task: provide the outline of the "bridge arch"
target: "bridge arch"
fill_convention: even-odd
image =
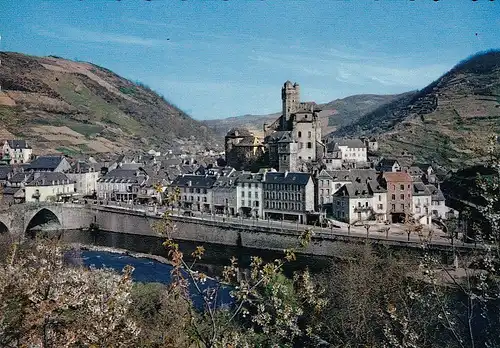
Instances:
[[[34,213],[26,220],[25,235],[34,238],[37,232],[42,231],[60,230],[62,227],[61,219],[59,218],[55,212],[48,208],[44,207]]]

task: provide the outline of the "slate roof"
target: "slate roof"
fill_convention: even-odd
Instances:
[[[288,134],[292,132],[288,131],[277,131],[272,133],[265,138],[265,142],[276,142],[280,140],[285,134]]]
[[[185,187],[206,188],[211,188],[214,184],[216,180],[216,176],[194,175],[181,175],[176,178],[171,184],[170,186],[179,187]]]
[[[213,187],[214,189],[223,188],[230,188],[234,186],[235,182],[235,178],[230,176],[219,176],[214,183]]]
[[[378,165],[381,167],[392,167],[395,163],[399,164],[399,162],[395,159],[387,158],[383,158],[379,163]]]
[[[432,200],[435,201],[444,201],[445,199],[445,198],[441,190],[433,185],[431,184],[427,184],[429,185],[425,185],[428,189],[430,192],[432,196]]]
[[[7,180],[8,176],[8,174],[12,172],[13,170],[12,166],[8,165],[4,165],[0,166],[0,180]]]
[[[377,172],[373,169],[350,169],[346,170],[340,170],[324,171],[328,176],[334,180],[341,181],[359,181],[364,182],[374,180],[377,178]]]
[[[333,196],[347,196],[353,198],[373,197],[373,193],[383,193],[387,191],[382,187],[374,180],[370,180],[372,181],[357,183],[359,182],[349,183],[342,186],[342,188],[337,191]]]
[[[15,149],[31,149],[31,145],[30,147],[25,140],[7,140],[7,142],[10,148]]]
[[[279,172],[266,173],[264,182],[267,183],[288,184],[307,185],[310,179],[310,175],[308,173],[294,172],[279,173]]]
[[[137,170],[129,169],[124,169],[118,168],[108,172],[107,174],[102,177],[98,179],[98,182],[113,183],[138,183],[141,181],[145,180],[146,176],[144,172],[141,172]]]
[[[52,186],[54,181],[54,185],[73,183],[75,182],[71,180],[63,173],[57,172],[48,172],[46,173],[41,173],[38,177],[27,184],[26,186]]]
[[[236,182],[240,183],[258,183],[262,182],[263,176],[263,174],[249,173],[242,173],[238,175],[236,179]]]
[[[413,196],[430,196],[431,194],[431,193],[427,187],[421,182],[417,182],[413,184]]]
[[[31,181],[34,175],[26,172],[20,172],[15,174],[10,178],[9,182],[12,183],[22,183]]]
[[[27,167],[28,169],[39,170],[54,170],[59,166],[61,162],[64,158],[63,156],[40,156],[31,162]]]

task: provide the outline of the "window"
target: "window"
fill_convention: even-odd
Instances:
[[[252,196],[252,192],[250,192],[252,191],[248,192],[248,198],[251,198]]]
[[[308,130],[308,138],[311,138],[311,134],[312,135],[310,130],[309,132]]]
[[[400,199],[403,199],[404,201],[404,194],[400,194]]]
[[[311,149],[312,147],[312,143],[310,142],[307,143],[307,148]]]
[[[254,203],[255,207],[259,207],[259,201],[255,201]]]
[[[197,197],[197,201],[199,202],[200,201],[200,197],[198,195]]]
[[[400,186],[401,191],[402,190],[404,190],[404,186],[402,183]]]
[[[341,186],[340,182],[339,184],[338,182],[335,186],[335,189],[339,189]]]
[[[244,206],[245,205],[245,201],[243,200],[241,200],[241,206]]]
[[[265,208],[269,208],[269,202],[266,201],[265,204]]]
[[[362,206],[361,202],[358,202],[358,207],[361,207]]]
[[[382,200],[382,196],[380,195],[378,195],[378,200],[381,201]]]
[[[404,210],[405,209],[404,204],[401,204],[401,210]]]
[[[321,196],[325,195],[324,194],[324,190],[322,188],[321,190]]]
[[[207,197],[203,197],[203,202],[207,203],[205,202],[207,202]]]
[[[301,131],[298,132],[298,137],[301,138]]]
[[[395,194],[392,194],[392,198],[391,196],[392,200],[393,200],[397,199],[396,198]]]
[[[379,210],[383,210],[383,204],[378,204],[378,208]]]
[[[395,211],[396,210],[395,205],[396,204],[392,204],[391,207],[392,211]]]
[[[266,192],[265,194],[265,198],[268,199],[269,199],[269,192]]]
[[[259,197],[259,196],[258,192],[255,192],[255,198],[258,199]]]
[[[301,149],[303,148],[303,143],[301,142],[300,141],[298,146],[300,150]],[[300,156],[299,159],[301,158]]]
[[[328,189],[326,189],[326,195],[329,195],[330,194],[330,190]]]
[[[245,197],[245,191],[242,191],[241,194],[242,197]]]

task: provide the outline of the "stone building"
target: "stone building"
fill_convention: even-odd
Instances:
[[[260,173],[240,173],[236,180],[236,211],[241,215],[249,217],[263,217],[263,180],[267,173],[262,174]]]
[[[300,170],[305,167],[303,162],[315,162],[322,158],[325,151],[325,147],[322,141],[321,127],[318,121],[318,114],[320,110],[315,102],[300,102],[300,87],[297,83],[293,84],[289,81],[286,81],[282,88],[281,94],[282,102],[282,115],[271,125],[264,124],[264,129],[265,137],[264,142],[268,155],[268,162],[269,166],[277,169],[281,172],[289,171],[292,172]]]
[[[170,184],[169,189],[171,193],[177,189],[180,189],[180,200],[178,203],[182,208],[209,213],[213,213],[213,187],[217,179],[217,176],[199,175],[180,175]]]
[[[246,129],[242,128],[234,128],[229,131],[225,137],[225,155],[226,165],[234,168],[237,170],[247,170],[258,169],[258,166],[263,160],[265,150],[261,140]]]
[[[76,192],[84,196],[92,196],[97,194],[97,181],[99,178],[100,171],[93,165],[83,162],[78,161],[73,165],[71,169],[66,172],[65,173],[67,177],[75,182],[75,186]]]
[[[306,173],[296,173],[286,172],[282,173],[272,172],[267,172],[263,179],[263,201],[264,205],[263,209],[264,217],[277,220],[286,220],[297,221],[300,223],[306,223],[308,215],[314,211],[315,202],[314,200],[315,192],[313,180],[310,174]]]
[[[25,185],[25,202],[34,202],[57,201],[69,198],[75,193],[75,186],[74,181],[68,178],[65,174],[58,172],[44,172],[42,173],[34,173],[34,179]]]
[[[367,155],[367,147],[364,142],[359,139],[339,139],[341,140],[332,141],[327,144],[326,148],[328,153],[327,157],[340,157],[343,163],[349,163],[358,164],[360,163],[365,164],[368,162]]]
[[[128,169],[120,167],[110,171],[98,179],[97,184],[97,195],[99,199],[115,200],[118,201],[132,202],[137,199],[140,187],[145,185],[146,181],[148,180],[148,176],[146,172],[140,168],[134,169]]]
[[[212,187],[213,193],[213,200],[214,212],[217,214],[231,215],[235,215],[236,211],[236,189],[235,185],[236,175],[230,175],[228,176],[218,176]]]
[[[388,212],[393,222],[400,222],[404,221],[405,216],[413,213],[413,184],[411,176],[407,173],[403,172],[383,172],[381,180],[387,191],[387,196]]]
[[[333,195],[332,202],[333,217],[337,219],[351,224],[371,220],[375,220],[379,222],[387,221],[387,191],[375,180],[370,180],[365,182],[354,182],[345,184]]]

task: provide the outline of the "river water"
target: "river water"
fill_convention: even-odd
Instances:
[[[153,259],[138,257],[103,251],[81,251],[81,258],[84,265],[88,267],[103,268],[110,268],[120,273],[127,264],[135,268],[132,275],[134,282],[150,283],[155,282],[169,285],[172,281],[171,272],[173,267],[169,264],[163,263]],[[225,286],[221,286],[218,292],[217,301],[217,307],[225,306],[229,306],[234,302],[230,296],[230,288]],[[204,302],[202,296],[197,290],[191,282],[190,288],[190,292],[193,303],[196,308],[200,310],[204,308]],[[214,280],[209,279],[203,284],[198,283],[202,291],[217,288],[219,284]]]

